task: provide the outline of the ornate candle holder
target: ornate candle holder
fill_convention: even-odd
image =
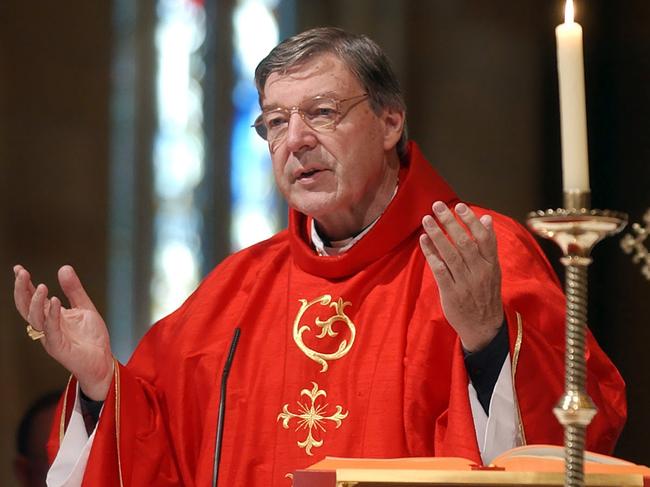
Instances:
[[[529,228],[538,235],[554,241],[562,250],[563,256],[560,260],[566,269],[565,290],[567,300],[566,309],[565,392],[553,411],[564,428],[565,458],[565,487],[584,487],[584,458],[586,430],[597,410],[586,391],[586,372],[585,341],[587,314],[587,269],[592,260],[590,255],[594,245],[607,236],[616,234],[623,229],[627,222],[627,215],[607,210],[590,210],[590,193],[586,191],[571,191],[564,194],[564,208],[529,213],[527,221]]]
[[[646,279],[650,281],[650,250],[643,244],[650,234],[650,208],[644,214],[643,219],[645,223],[645,228],[638,223],[633,223],[632,228],[633,233],[628,233],[622,238],[620,244],[625,253],[629,254],[633,254],[632,259],[633,263],[642,263],[641,270],[642,275],[644,275]]]

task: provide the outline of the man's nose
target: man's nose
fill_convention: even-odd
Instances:
[[[297,111],[294,111],[289,118],[286,137],[287,149],[291,152],[299,152],[306,149],[312,149],[317,143],[317,138],[314,130],[308,125]]]

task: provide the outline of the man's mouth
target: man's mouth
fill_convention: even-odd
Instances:
[[[318,178],[320,174],[325,172],[328,170],[325,168],[320,167],[316,168],[312,168],[300,170],[295,176],[295,181],[304,183],[311,182]]]
[[[305,171],[298,175],[297,180],[299,180],[309,178],[313,176],[317,173],[323,171],[319,169],[312,169],[314,170]]]

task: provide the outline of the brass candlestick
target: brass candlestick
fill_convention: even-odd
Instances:
[[[590,256],[592,248],[606,236],[613,235],[622,230],[627,222],[627,215],[606,210],[590,210],[590,191],[573,190],[564,194],[564,208],[529,213],[527,221],[529,228],[538,235],[554,241],[562,250],[563,256],[560,260],[566,269],[565,290],[567,301],[566,310],[565,392],[553,412],[564,427],[565,463],[565,487],[584,487],[584,458],[586,430],[597,410],[586,391],[586,378],[585,338],[587,315],[587,269],[592,260]]]

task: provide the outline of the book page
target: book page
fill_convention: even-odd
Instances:
[[[456,457],[420,457],[387,459],[328,457],[310,466],[307,470],[338,470],[342,469],[377,470],[421,470],[444,471],[472,471],[476,465],[468,459]],[[523,472],[560,473],[564,472],[564,450],[562,446],[548,445],[529,445],[507,451],[495,458],[491,466],[502,468],[507,472]],[[585,473],[590,474],[639,474],[646,477],[650,477],[650,468],[605,455],[585,452]]]
[[[530,445],[519,447],[505,452],[494,459],[493,464],[509,471],[562,472],[564,468],[564,448],[556,445]],[[585,473],[610,473],[614,474],[637,473],[646,476],[650,476],[650,468],[632,463],[618,458],[591,452],[585,452]]]
[[[326,458],[308,467],[309,470],[363,469],[398,469],[421,470],[472,470],[473,462],[463,458],[453,457],[419,457],[403,458],[383,459],[326,457]]]

